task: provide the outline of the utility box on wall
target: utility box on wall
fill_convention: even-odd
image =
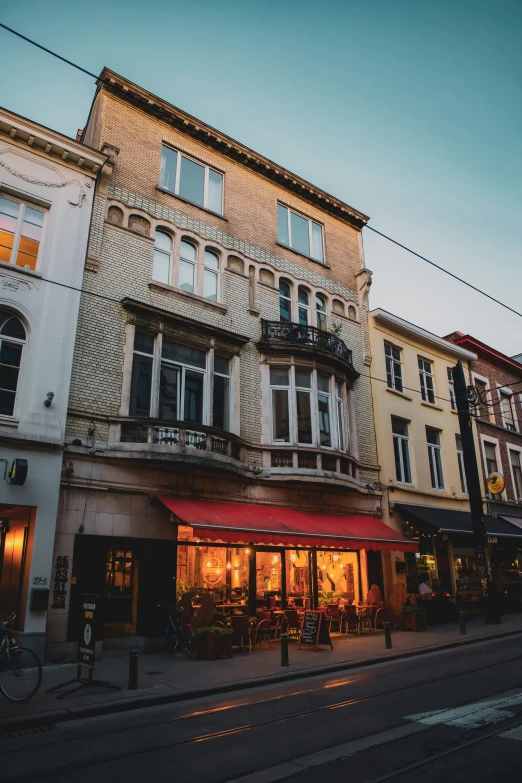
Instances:
[[[30,611],[46,611],[48,607],[49,597],[50,592],[48,588],[34,588],[31,590],[31,594]]]

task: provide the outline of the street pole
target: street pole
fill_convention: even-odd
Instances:
[[[500,615],[491,565],[491,559],[484,515],[480,481],[473,431],[473,424],[470,409],[466,383],[462,363],[460,360],[452,369],[455,394],[460,427],[464,463],[477,560],[477,565],[485,611],[485,623],[500,623]]]

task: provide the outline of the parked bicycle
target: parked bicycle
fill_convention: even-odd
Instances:
[[[157,604],[158,608],[166,608],[168,615],[168,622],[165,634],[166,643],[168,651],[174,654],[185,650],[191,659],[195,659],[197,655],[195,639],[195,634],[189,626],[180,622],[181,615],[181,611],[172,606],[164,604]]]
[[[42,678],[42,666],[36,654],[31,650],[17,645],[16,640],[10,636],[16,617],[16,613],[12,613],[5,621],[0,623],[0,691],[7,700],[14,702],[24,702],[31,698],[39,689]]]

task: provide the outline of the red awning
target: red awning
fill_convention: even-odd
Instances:
[[[344,515],[316,514],[278,507],[235,503],[200,501],[161,495],[157,498],[184,523],[192,526],[195,537],[234,544],[241,543],[274,546],[299,546],[323,548],[389,550],[417,552],[417,544],[407,539],[375,517],[360,515]]]

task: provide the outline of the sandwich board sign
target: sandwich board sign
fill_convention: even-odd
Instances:
[[[324,612],[314,611],[305,611],[299,642],[298,649],[305,648],[317,651],[319,645],[328,645],[333,649],[331,639],[328,628],[325,621],[326,619]]]

